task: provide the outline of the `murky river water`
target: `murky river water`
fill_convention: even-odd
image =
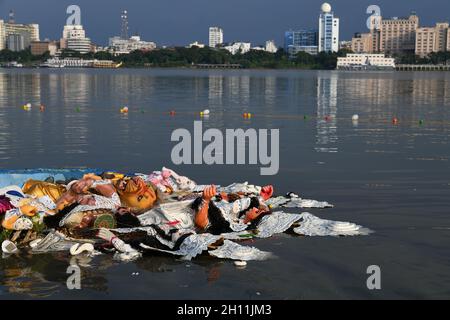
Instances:
[[[332,202],[335,209],[309,211],[323,218],[359,223],[376,231],[370,236],[346,238],[319,238],[297,237],[285,234],[248,244],[276,253],[277,259],[249,263],[245,269],[238,269],[230,262],[201,257],[189,262],[176,260],[172,257],[149,257],[130,263],[119,263],[106,255],[75,261],[82,269],[82,290],[67,290],[66,271],[72,258],[66,253],[31,256],[25,253],[0,260],[0,298],[46,298],[259,299],[350,298],[450,298],[450,166],[450,73],[441,73],[270,71],[110,70],[4,70],[0,72],[0,169],[94,167],[129,172],[149,172],[167,166],[202,183],[228,184],[237,181],[249,181],[256,184],[273,184],[278,194],[295,191],[304,197]],[[211,112],[210,118],[203,120],[203,128],[245,128],[280,129],[280,170],[276,176],[260,176],[260,165],[174,165],[171,160],[171,132],[179,127],[193,131],[194,120],[200,120],[199,112],[207,107]],[[366,286],[368,265],[380,265],[382,290],[369,291]],[[29,112],[20,107],[28,102],[47,106],[44,112],[35,107]],[[121,106],[129,106],[129,115],[119,114]],[[252,112],[252,119],[243,119],[243,112]],[[352,114],[360,114],[358,123],[352,121]],[[398,124],[391,123],[394,117],[398,118]]]

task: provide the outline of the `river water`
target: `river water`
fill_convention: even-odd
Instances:
[[[206,71],[161,69],[143,70],[4,70],[0,71],[0,169],[49,168],[103,168],[126,172],[150,172],[166,165],[202,184],[212,183],[224,185],[237,181],[248,181],[255,184],[273,184],[278,195],[292,190],[303,197],[331,202],[336,208],[308,211],[323,218],[357,223],[376,231],[368,236],[341,238],[299,237],[284,234],[268,239],[246,243],[274,253],[278,258],[262,262],[252,262],[244,269],[237,269],[230,261],[201,257],[188,262],[165,256],[149,257],[130,263],[117,262],[107,255],[75,261],[82,269],[82,290],[67,290],[66,282],[71,257],[66,253],[31,256],[25,253],[0,260],[0,298],[79,298],[222,299],[415,298],[450,298],[450,170],[449,166],[450,102],[450,73],[287,71]],[[174,129],[185,128],[192,132],[195,120],[201,120],[199,112],[207,107],[212,114],[203,120],[203,128],[232,129],[239,128],[280,129],[280,167],[277,176],[260,176],[260,165],[173,165],[170,153],[175,144],[170,138]],[[369,290],[366,285],[367,267],[375,264],[381,269],[381,290]],[[44,113],[34,106],[29,112],[21,109],[28,102],[34,105],[45,104]],[[118,112],[123,105],[129,107],[128,116]],[[252,119],[243,119],[244,112],[252,113]],[[352,121],[352,114],[359,114],[359,122]]]

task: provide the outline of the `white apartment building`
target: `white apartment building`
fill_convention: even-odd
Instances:
[[[383,54],[347,54],[346,57],[339,57],[337,63],[337,69],[350,69],[354,68],[357,69],[361,68],[388,69],[395,69],[395,58],[388,58]]]
[[[319,19],[319,23],[318,52],[337,52],[339,49],[339,18],[335,17],[331,7],[328,3],[323,3],[321,7],[321,13]]]
[[[224,39],[223,35],[223,31],[222,28],[218,27],[210,27],[209,30],[209,47],[215,48],[218,45],[223,44],[223,39]]]

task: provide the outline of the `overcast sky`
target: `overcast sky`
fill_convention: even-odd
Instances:
[[[97,44],[106,45],[109,37],[120,34],[120,12],[126,8],[129,12],[130,33],[140,33],[144,40],[154,41],[159,45],[184,45],[197,40],[207,44],[208,27],[214,25],[221,26],[224,30],[224,40],[228,42],[240,40],[252,42],[253,45],[261,44],[270,39],[274,39],[281,47],[285,30],[301,28],[316,28],[318,23],[318,15],[323,1],[317,0],[114,0],[0,0],[0,18],[7,20],[9,10],[14,9],[16,13],[16,21],[20,23],[39,23],[41,28],[41,38],[59,39],[67,17],[66,9],[69,4],[78,4],[82,11],[82,22],[90,38]],[[341,19],[341,40],[350,39],[353,33],[366,30],[366,8],[371,4],[380,5],[384,17],[399,16],[407,16],[414,9],[419,16],[421,25],[432,25],[437,21],[450,21],[450,0],[329,0],[333,10]]]

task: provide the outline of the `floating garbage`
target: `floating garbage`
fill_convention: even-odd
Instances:
[[[22,247],[31,248],[31,253],[65,251],[78,258],[87,253],[89,257],[100,252],[113,254],[113,259],[121,261],[133,261],[156,252],[169,255],[185,260],[190,260],[200,255],[207,255],[220,259],[230,259],[238,267],[245,267],[248,261],[259,261],[274,258],[273,254],[248,245],[250,238],[255,246],[254,239],[268,238],[287,231],[303,236],[349,236],[368,235],[372,231],[354,223],[325,220],[300,210],[306,208],[333,208],[328,202],[305,199],[291,192],[284,196],[274,196],[274,186],[260,186],[243,183],[234,183],[228,186],[202,185],[166,167],[158,171],[125,175],[117,172],[102,172],[94,169],[64,170],[13,171],[0,173],[0,210],[4,211],[2,251],[6,253],[15,253]],[[292,210],[297,213],[283,212],[280,207]]]
[[[40,107],[40,112],[44,112],[45,110],[45,106],[41,104]]]
[[[91,243],[87,243],[81,244],[77,243],[70,248],[70,254],[73,255],[78,255],[82,253],[91,253],[94,251],[94,247]]]
[[[209,116],[210,114],[210,110],[208,109],[206,109],[200,112],[200,116],[203,116],[201,117],[205,116]]]
[[[31,103],[28,103],[23,106],[23,110],[28,111],[32,109],[32,107]]]
[[[420,119],[422,120],[419,120],[419,125],[423,125],[424,124],[424,120]]]
[[[234,265],[237,267],[243,267],[247,266],[247,262],[245,261],[234,261]]]
[[[128,107],[124,107],[120,109],[120,113],[125,114],[127,114],[129,112],[129,108]]]
[[[171,116],[175,116],[176,112],[173,110],[169,112],[170,117]]]
[[[9,240],[5,240],[2,242],[1,249],[2,247],[2,252],[5,253],[9,254],[16,253],[18,250],[17,246],[11,241]]]
[[[358,114],[354,114],[352,117],[353,122],[354,121],[358,121],[359,119],[359,115]]]
[[[398,118],[394,117],[392,120],[393,125],[394,124],[398,124],[399,121]]]

